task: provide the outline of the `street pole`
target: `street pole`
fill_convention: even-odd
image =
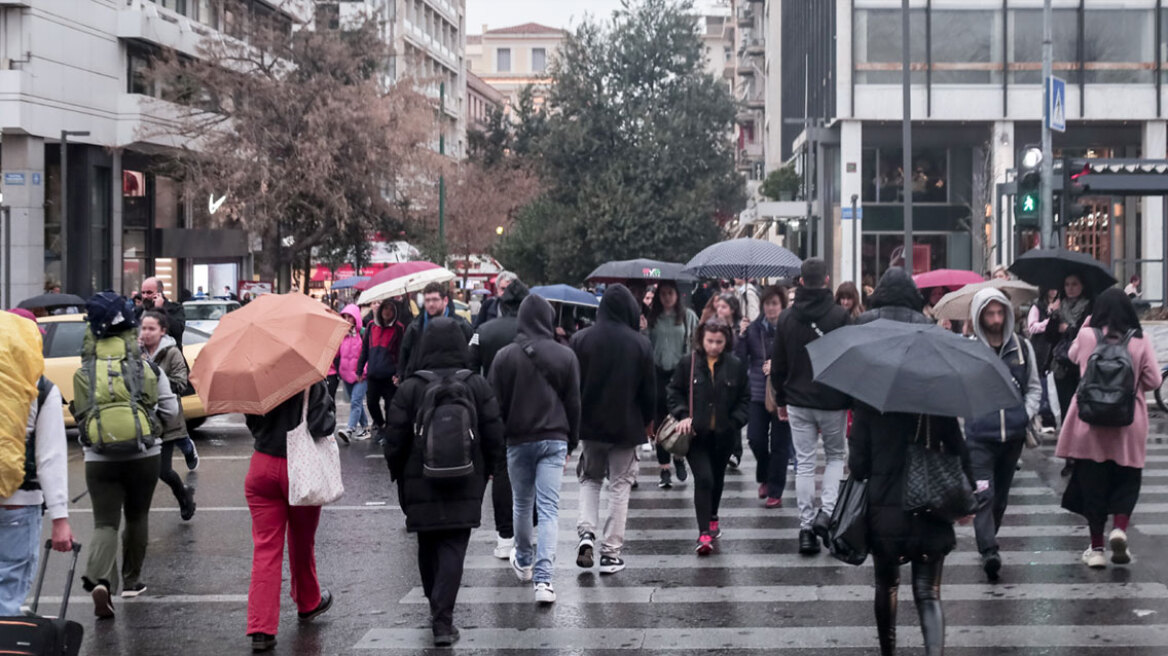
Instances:
[[[0,215],[2,215],[4,220],[4,243],[5,247],[4,264],[4,300],[3,307],[10,308],[14,307],[12,296],[12,287],[11,283],[12,279],[11,267],[12,251],[12,221],[11,208],[8,206],[0,206]]]
[[[1043,19],[1043,117],[1041,139],[1042,137],[1042,170],[1040,186],[1040,227],[1042,247],[1050,249],[1056,246],[1053,236],[1053,209],[1052,186],[1053,165],[1052,142],[1050,124],[1050,98],[1053,57],[1052,22],[1052,0],[1044,0]]]
[[[439,222],[439,246],[440,256],[442,266],[446,265],[445,213],[445,198],[446,192],[444,175],[440,175],[439,182],[438,216]],[[444,120],[445,82],[440,82],[439,119],[439,154],[445,156],[445,138],[443,126]]]
[[[910,12],[910,0],[902,0],[902,86],[903,106],[902,129],[902,188],[904,212],[904,253],[905,269],[911,276],[914,272],[913,259],[913,217],[912,194],[912,168],[911,93]]]
[[[805,56],[804,123],[804,186],[803,191],[806,203],[806,217],[808,233],[808,243],[807,247],[808,257],[814,257],[817,253],[817,243],[811,193],[811,149],[810,128],[811,124],[809,112],[809,56]]]
[[[853,243],[852,256],[853,280],[862,288],[861,274],[862,268],[858,258],[859,225],[859,216],[857,212],[857,207],[858,195],[854,194],[851,197],[851,203],[853,227]]]
[[[61,130],[60,177],[60,232],[61,254],[61,283],[63,290],[69,290],[68,275],[68,201],[68,137],[73,136],[90,136],[90,131],[75,131]]]

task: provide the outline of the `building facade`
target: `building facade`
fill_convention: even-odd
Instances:
[[[901,139],[901,13],[899,0],[787,0],[765,3],[772,17],[778,12],[780,43],[767,42],[767,83],[783,90],[776,112],[767,103],[769,129],[781,134],[778,154],[767,148],[768,167],[792,159],[810,167],[810,221],[762,215],[755,231],[767,237],[802,232],[809,253],[829,258],[835,280],[875,280],[903,248],[904,208]],[[978,3],[959,0],[930,0],[911,9],[912,186],[916,268],[970,268],[980,271],[1011,260],[1036,243],[1036,230],[1014,221],[1011,200],[997,194],[997,184],[1010,181],[1019,151],[1040,142],[1043,95],[1041,83],[1042,0],[1012,0]],[[1168,77],[1168,8],[1155,0],[1054,0],[1054,72],[1067,80],[1067,132],[1054,134],[1054,156],[1165,159],[1168,138],[1164,82]],[[1141,273],[1147,300],[1162,299],[1164,204],[1159,197],[1096,197],[1087,216],[1063,228],[1059,242],[1111,264],[1118,278]],[[849,220],[854,199],[859,221]]]
[[[506,101],[504,94],[484,81],[472,72],[467,72],[467,122],[468,130],[486,131],[488,124],[488,120],[492,110],[503,107]]]
[[[504,95],[508,107],[517,106],[520,90],[529,85],[533,85],[537,108],[543,104],[544,91],[549,80],[548,67],[566,34],[564,30],[534,23],[527,23],[521,25],[492,29],[483,24],[481,34],[472,36],[468,41],[467,50],[468,67],[477,76]]]

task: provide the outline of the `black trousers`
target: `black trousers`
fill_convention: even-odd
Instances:
[[[507,459],[504,457],[499,459],[493,474],[491,493],[496,530],[500,538],[509,539],[514,537],[513,503],[512,488],[508,472]]]
[[[788,463],[791,457],[792,448],[792,440],[789,423],[780,421],[777,415],[767,411],[765,401],[751,401],[748,428],[748,443],[758,463],[755,482],[767,485],[768,497],[781,498],[787,479]]]
[[[387,379],[368,377],[367,381],[366,404],[375,428],[384,428],[386,424],[385,413],[389,407],[397,388],[392,379]],[[385,403],[385,411],[383,411],[381,404],[383,399]]]
[[[941,656],[944,648],[944,621],[940,594],[944,557],[912,562],[912,589],[923,635],[926,656]],[[897,559],[876,558],[874,553],[875,593],[874,607],[882,656],[891,656],[895,654],[898,595],[900,580],[900,565]]]
[[[1074,397],[1075,393],[1080,381],[1080,376],[1077,364],[1072,367],[1062,376],[1056,375],[1054,378],[1057,396],[1064,422],[1067,415],[1071,401]]]
[[[741,441],[736,432],[718,434],[705,432],[694,437],[686,458],[693,476],[694,502],[699,532],[709,531],[709,525],[717,516],[724,487],[726,468],[736,441]]]
[[[176,499],[181,502],[185,499],[186,493],[183,480],[179,474],[173,469],[172,462],[172,457],[176,442],[174,441],[165,441],[161,446],[159,479],[163,481],[171,490]]]
[[[1008,504],[1008,496],[1016,471],[1016,465],[1020,457],[1025,441],[1023,436],[1005,442],[975,439],[967,441],[975,481],[988,481],[989,487],[983,492],[978,493],[978,507],[974,520],[975,534],[979,552],[985,554],[999,550],[996,537]]]
[[[331,397],[335,399],[336,392],[340,383],[340,378],[338,374],[335,374],[326,376],[326,383],[329,395]]]
[[[424,593],[430,603],[432,628],[435,635],[449,634],[453,626],[453,612],[462,578],[465,558],[471,533],[470,528],[418,532],[418,562]]]

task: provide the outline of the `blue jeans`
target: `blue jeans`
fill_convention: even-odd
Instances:
[[[533,565],[532,535],[534,531],[532,519],[534,506],[538,515],[539,527],[538,544],[534,554],[533,582],[551,582],[557,541],[559,495],[567,454],[567,442],[559,440],[545,440],[508,446],[507,453],[508,467],[512,488],[516,559],[519,565],[525,567]]]
[[[368,420],[366,414],[364,402],[367,389],[367,382],[363,380],[355,383],[344,382],[345,389],[350,401],[350,412],[347,427],[351,431],[359,425],[363,428],[368,427]]]
[[[20,607],[31,587],[38,560],[41,529],[41,508],[37,506],[26,506],[15,508],[0,508],[0,616],[21,616]]]

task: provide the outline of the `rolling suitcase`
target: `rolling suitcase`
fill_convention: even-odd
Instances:
[[[0,617],[0,654],[36,656],[76,656],[80,650],[84,628],[78,623],[65,619],[70,594],[81,545],[73,542],[72,557],[58,618],[36,617],[52,543],[46,540],[45,553],[39,567],[31,609],[31,616],[11,617]]]

